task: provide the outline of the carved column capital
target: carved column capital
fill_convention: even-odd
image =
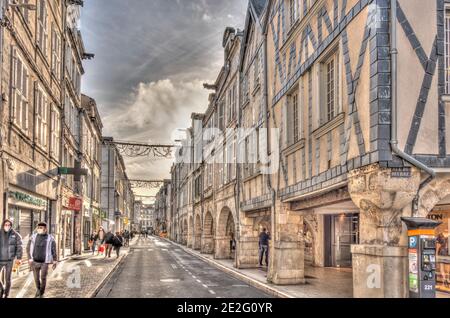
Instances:
[[[377,164],[368,166],[349,172],[349,182],[348,187],[351,198],[355,204],[360,210],[360,216],[361,220],[360,225],[360,238],[362,244],[377,244],[394,246],[398,244],[402,228],[402,224],[400,219],[403,208],[412,203],[418,191],[421,179],[419,170],[415,168],[411,168],[411,173],[409,177],[396,178],[392,176],[392,172],[390,168],[382,168]]]

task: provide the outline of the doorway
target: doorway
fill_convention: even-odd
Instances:
[[[346,268],[351,268],[352,264],[351,245],[358,244],[359,242],[359,214],[348,214],[345,213],[337,215],[325,215],[325,266],[329,267]]]

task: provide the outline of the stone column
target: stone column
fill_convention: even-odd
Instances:
[[[188,227],[187,242],[187,247],[189,248],[193,248],[194,240],[193,229],[189,228]]]
[[[391,175],[392,170],[388,168],[382,168],[377,164],[354,170],[349,173],[349,192],[353,201],[360,209],[360,245],[352,245],[353,267],[353,288],[354,297],[389,298],[408,297],[408,266],[406,238],[401,219],[403,209],[411,204],[418,191],[421,179],[420,172],[415,168],[411,168],[411,173],[409,177],[397,178]]]
[[[213,235],[211,235],[203,234],[202,238],[201,247],[201,253],[206,254],[212,254],[214,251],[214,239]]]
[[[239,236],[239,240],[236,247],[237,251],[236,267],[241,269],[246,268],[258,268],[258,238],[255,234],[254,228],[255,224],[254,225],[255,220],[252,218],[246,217],[245,212],[241,212],[240,217]]]
[[[195,250],[201,250],[201,233],[199,232],[200,233],[195,233],[194,237],[193,248]]]
[[[246,268],[254,268],[258,267],[259,257],[258,241],[258,237],[253,237],[247,236],[241,237],[239,241],[237,248],[238,252],[237,257],[237,268],[243,269]]]
[[[230,249],[230,238],[227,236],[216,236],[215,242],[214,257],[216,259],[229,259],[231,258]]]
[[[271,226],[275,233],[271,233],[270,249],[269,256],[269,268],[267,277],[268,281],[278,285],[292,285],[305,283],[304,270],[304,246],[303,237],[300,232],[303,226],[303,216],[290,210],[288,205],[277,201],[275,215],[275,224]]]

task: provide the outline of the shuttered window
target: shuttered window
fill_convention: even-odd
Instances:
[[[20,128],[25,132],[28,132],[29,126],[29,102],[28,104],[29,88],[28,82],[29,80],[29,75],[28,70],[25,65],[21,57],[18,55],[16,50],[14,50],[13,55],[13,66],[14,70],[13,83],[13,98],[12,102],[13,116],[13,122]]]

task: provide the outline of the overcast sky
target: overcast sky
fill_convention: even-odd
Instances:
[[[83,78],[82,89],[84,93],[96,99],[104,126],[103,136],[111,136],[119,140],[165,143],[171,143],[172,131],[190,126],[190,113],[195,112],[205,112],[207,105],[209,92],[203,89],[202,83],[214,81],[223,63],[222,37],[226,26],[243,29],[248,0],[87,0],[82,11],[81,30],[87,52],[95,53],[95,59],[84,63],[86,73]],[[167,160],[151,161],[147,159],[132,160],[125,158],[129,178],[142,178],[159,179],[169,177],[171,162]]]

